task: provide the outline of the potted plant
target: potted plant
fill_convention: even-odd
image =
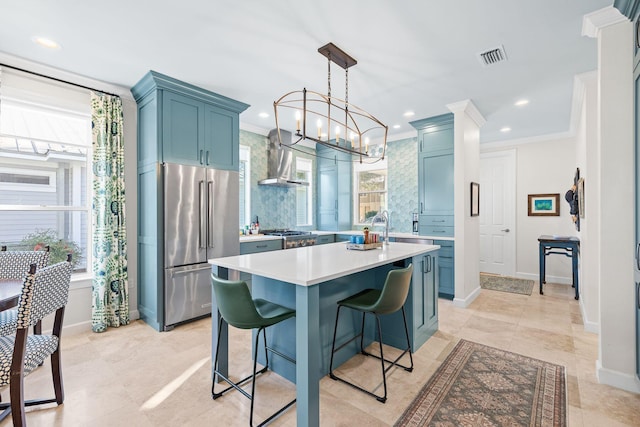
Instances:
[[[66,260],[68,254],[72,254],[72,264],[74,268],[82,257],[81,247],[74,241],[67,241],[59,238],[55,229],[37,229],[32,233],[25,235],[21,241],[20,246],[28,250],[44,250],[46,246],[49,246],[49,260],[48,264],[51,265]]]

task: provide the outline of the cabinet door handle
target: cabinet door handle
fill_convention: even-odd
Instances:
[[[268,245],[266,244],[262,244],[264,245],[256,245],[256,248],[267,248]]]
[[[635,40],[636,48],[640,48],[640,20],[639,18],[636,22],[635,29]]]
[[[203,164],[203,153],[204,155],[202,148],[199,152],[199,163],[202,164]]]
[[[503,232],[510,232],[510,229],[508,228],[500,230]]]
[[[640,309],[640,282],[636,282],[636,298],[637,308]]]
[[[206,152],[206,165],[209,165],[210,163],[210,152],[208,149]]]
[[[640,241],[636,246],[636,252],[635,256],[636,260],[636,266],[639,271],[640,269]]]
[[[420,212],[422,215],[423,211],[423,202],[420,202]]]

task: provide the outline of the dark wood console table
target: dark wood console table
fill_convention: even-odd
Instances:
[[[546,256],[552,254],[559,254],[572,258],[572,285],[575,289],[575,299],[579,300],[578,265],[579,248],[580,242],[579,238],[572,236],[558,236],[542,235],[538,238],[539,244],[539,257],[540,279],[540,294],[543,294],[543,284],[546,283]]]

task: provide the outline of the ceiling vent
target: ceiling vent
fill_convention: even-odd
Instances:
[[[484,67],[498,63],[503,62],[507,60],[507,56],[503,46],[501,45],[499,46],[477,54],[479,60]]]

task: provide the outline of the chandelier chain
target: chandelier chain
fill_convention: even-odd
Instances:
[[[328,96],[330,100],[331,98],[331,56],[329,53],[328,58]]]
[[[345,103],[347,107],[348,105],[348,97],[349,89],[348,72],[348,68],[346,68],[345,71]]]

